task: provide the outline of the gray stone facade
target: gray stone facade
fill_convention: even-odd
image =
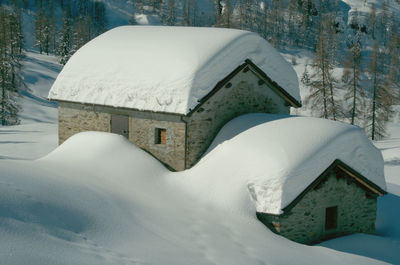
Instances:
[[[110,132],[110,119],[111,115],[108,112],[96,110],[94,106],[75,103],[71,103],[59,102],[58,107],[58,114],[59,126],[58,130],[59,136],[59,144],[61,144],[67,139],[73,135],[80,132],[87,131],[97,131]]]
[[[355,233],[374,233],[377,205],[377,195],[364,187],[360,184],[352,177],[336,170],[331,170],[324,180],[312,189],[307,192],[295,206],[288,211],[279,216],[262,213],[257,213],[258,218],[273,231],[287,238],[300,243],[311,244],[335,237]],[[332,228],[327,228],[327,208],[337,206],[337,212],[336,227]]]
[[[207,149],[221,128],[232,119],[243,114],[250,113],[265,113],[290,114],[290,109],[285,100],[272,89],[270,84],[260,81],[256,74],[247,68],[244,68],[231,79],[228,83],[200,105],[198,109],[189,116],[184,118],[188,125],[186,168],[193,166]]]
[[[150,153],[165,164],[175,170],[184,170],[185,160],[185,146],[186,124],[181,120],[181,116],[170,114],[143,112],[127,109],[67,102],[59,102],[58,110],[59,116],[59,145],[74,134],[85,131],[98,131],[111,132],[111,114],[124,115],[129,117],[129,141],[135,144]],[[155,134],[156,128],[166,129],[167,135],[167,144],[164,145],[155,143]]]
[[[173,170],[181,171],[194,165],[207,149],[222,126],[233,118],[246,113],[254,113],[259,112],[270,113],[289,114],[290,108],[282,97],[273,89],[271,84],[264,81],[247,67],[238,72],[221,87],[214,92],[187,116],[174,114],[141,111],[130,109],[59,101],[59,144],[63,143],[69,137],[77,133],[85,131],[97,131],[112,132],[111,120],[112,115],[123,115],[129,117],[129,140],[133,143],[150,153]],[[160,144],[155,141],[157,129],[165,129],[167,139],[166,144]]]

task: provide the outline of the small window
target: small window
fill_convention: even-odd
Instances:
[[[337,213],[338,207],[336,206],[332,207],[330,207],[326,208],[325,230],[337,229],[337,219],[338,215]]]
[[[166,134],[166,129],[158,128],[156,128],[155,131],[155,144],[166,144],[166,139],[167,141]]]

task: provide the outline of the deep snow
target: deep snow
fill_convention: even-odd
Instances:
[[[237,160],[241,155],[240,149],[229,152],[230,143],[235,141],[232,134],[225,137],[234,140],[214,145],[201,164],[204,170],[176,173],[169,172],[150,156],[119,136],[99,133],[78,135],[43,159],[26,161],[13,159],[39,158],[54,149],[57,144],[56,109],[36,97],[20,126],[0,127],[0,216],[0,259],[2,264],[198,264],[367,264],[400,263],[400,181],[399,177],[400,169],[400,125],[391,124],[392,138],[375,144],[381,149],[385,162],[385,173],[389,195],[378,199],[377,235],[354,235],[328,241],[318,246],[309,247],[295,243],[274,234],[256,220],[254,215],[255,207],[245,186],[228,187],[221,196],[216,193],[224,183],[208,178],[206,170],[214,156],[218,156],[217,147]],[[29,53],[27,58],[34,57],[36,62],[32,67],[40,69],[33,76],[43,77],[51,83],[48,72],[53,72],[58,68],[49,57]],[[50,86],[43,83],[37,89],[46,93]],[[221,163],[233,166],[236,160],[230,161],[223,157]],[[43,115],[29,115],[29,113],[43,113]],[[232,203],[226,198],[236,198]],[[31,97],[23,96],[22,101]],[[11,143],[19,141],[29,143]],[[33,95],[41,95],[33,91]]]
[[[209,151],[196,166],[184,173],[190,176],[188,182],[190,190],[195,189],[205,183],[213,183],[206,187],[206,191],[213,193],[212,202],[222,201],[222,205],[228,202],[243,203],[241,196],[243,187],[247,186],[256,204],[257,211],[273,214],[278,214],[317,178],[326,169],[337,159],[339,159],[385,190],[386,186],[383,174],[383,161],[381,153],[367,138],[360,128],[346,124],[317,118],[262,114],[248,114],[236,118],[225,125],[221,130],[212,144]]]
[[[255,219],[253,205],[245,186],[240,190],[225,187],[223,197],[232,192],[240,199],[233,201],[216,202],[211,198],[218,198],[217,189],[206,190],[214,186],[214,182],[197,180],[195,189],[181,183],[188,182],[194,175],[170,172],[148,154],[131,144],[121,136],[97,132],[77,134],[43,159],[35,161],[14,161],[0,162],[0,169],[2,173],[0,189],[0,239],[1,261],[8,264],[214,264],[380,264],[376,260],[334,251],[328,248],[302,246],[274,234]]]

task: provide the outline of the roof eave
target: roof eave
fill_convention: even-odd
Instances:
[[[292,96],[283,88],[277,83],[274,81],[263,71],[255,64],[249,59],[244,60],[258,76],[266,82],[270,84],[273,89],[282,97],[293,107],[298,108],[302,106],[302,104]]]
[[[255,64],[249,59],[246,59],[244,63],[240,65],[229,74],[225,78],[218,82],[212,90],[202,98],[199,100],[197,105],[186,114],[186,116],[190,116],[201,107],[201,105],[228,83],[234,76],[242,70],[247,67],[252,70],[252,72],[265,82],[269,84],[271,88],[283,98],[289,105],[289,106],[297,108],[302,106],[300,102],[293,97],[285,90],[274,81],[268,77],[266,73],[263,71]]]
[[[283,215],[290,211],[306,194],[320,183],[326,176],[327,172],[328,172],[337,166],[338,167],[349,175],[366,188],[376,194],[380,196],[387,194],[387,192],[377,185],[371,181],[366,178],[358,172],[343,162],[339,159],[336,159],[331,165],[305,189],[288,205],[282,209],[283,213],[278,215]]]

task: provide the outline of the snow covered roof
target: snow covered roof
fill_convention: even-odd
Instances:
[[[210,28],[145,26],[123,26],[111,30],[97,37],[85,45],[72,56],[57,78],[49,93],[50,99],[132,108],[142,110],[183,114],[188,114],[198,103],[205,96],[224,78],[248,59],[258,67],[273,81],[286,91],[294,99],[300,103],[299,85],[297,75],[288,62],[266,41],[256,34],[246,31],[232,29]]]
[[[358,127],[328,120],[308,117],[282,116],[267,114],[250,114],[241,116],[226,124],[215,139],[209,150],[196,166],[190,170],[194,176],[201,176],[200,182],[213,183],[212,187],[206,187],[217,191],[205,191],[209,193],[217,193],[219,197],[212,200],[230,201],[240,203],[236,197],[245,186],[247,186],[256,205],[257,211],[272,214],[280,214],[315,180],[330,166],[338,159],[369,181],[380,190],[386,190],[386,186],[383,169],[384,165],[381,153],[365,135],[363,131]],[[198,182],[193,186],[201,186]]]

